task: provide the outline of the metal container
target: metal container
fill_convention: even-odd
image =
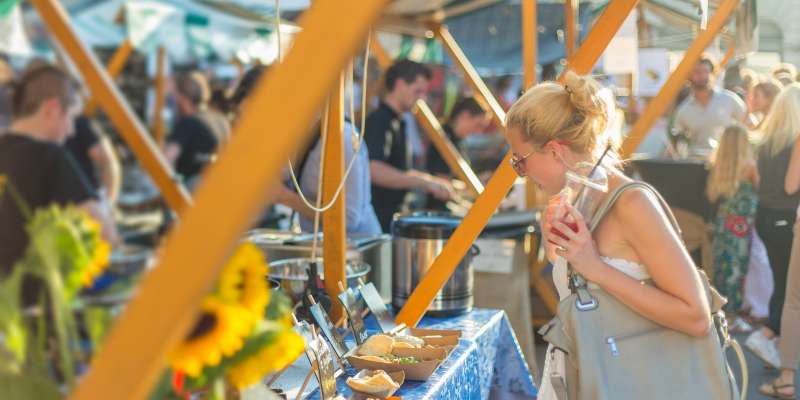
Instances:
[[[393,239],[393,277],[392,304],[397,310],[405,305],[406,301],[442,250],[445,244],[462,220],[449,214],[424,212],[395,217],[392,225]],[[451,276],[429,306],[427,314],[433,316],[451,316],[471,311],[473,304],[473,275],[472,258],[478,254],[478,248],[473,245],[471,251],[463,257]]]
[[[307,269],[310,268],[311,258],[294,258],[270,262],[270,268],[267,279],[279,282],[282,290],[288,296],[296,303],[301,301],[304,292],[308,284],[308,276]],[[361,262],[348,260],[346,266],[347,287],[358,287],[360,278],[365,278],[372,268],[368,264]],[[324,266],[322,258],[317,258],[317,268],[320,278],[323,278],[324,272]]]
[[[364,279],[374,283],[379,292],[386,302],[390,301],[391,291],[391,235],[372,236],[360,235],[348,235],[346,257],[349,261],[366,263],[371,267],[370,274]],[[249,231],[245,239],[261,249],[270,263],[283,259],[311,257],[313,234],[307,233],[296,234],[291,232],[263,229]],[[324,241],[321,234],[318,244],[320,251]]]

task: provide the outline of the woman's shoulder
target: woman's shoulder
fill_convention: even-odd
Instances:
[[[626,226],[631,226],[650,225],[657,220],[659,220],[666,216],[654,189],[643,185],[633,185],[622,192],[612,210],[616,218]],[[635,181],[630,181],[627,185]]]

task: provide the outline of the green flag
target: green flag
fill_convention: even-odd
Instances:
[[[0,0],[0,19],[7,17],[14,8],[20,1],[21,0]]]

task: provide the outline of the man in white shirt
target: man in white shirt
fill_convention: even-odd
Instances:
[[[694,153],[706,154],[713,150],[719,137],[726,126],[734,122],[742,122],[746,115],[746,107],[743,101],[735,94],[727,90],[714,87],[713,75],[718,67],[713,59],[708,55],[703,55],[689,75],[689,82],[693,92],[678,108],[676,116],[676,128],[688,137],[690,151]]]

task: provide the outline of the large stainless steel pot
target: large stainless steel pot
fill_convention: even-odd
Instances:
[[[308,284],[308,275],[306,271],[310,266],[312,260],[309,256],[308,258],[297,258],[287,259],[270,262],[270,269],[268,274],[268,278],[279,283],[282,290],[286,294],[296,303],[302,301],[303,294]],[[347,287],[358,287],[359,283],[359,279],[365,279],[371,268],[367,263],[348,260],[346,266]],[[324,268],[323,259],[317,258],[317,268],[320,278],[323,278],[324,272]]]
[[[427,273],[429,268],[461,221],[461,219],[448,214],[426,212],[395,217],[392,225],[393,239],[393,277],[392,304],[397,309],[401,308],[420,281]],[[455,315],[470,311],[473,306],[473,274],[472,259],[478,252],[478,248],[473,246],[471,251],[460,261],[454,272],[437,295],[428,309],[428,315],[437,316],[446,316]]]

